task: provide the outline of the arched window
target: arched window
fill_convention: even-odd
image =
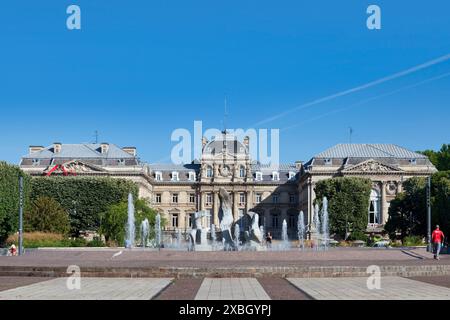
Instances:
[[[240,166],[239,176],[242,178],[246,177],[245,176],[245,168],[244,166]]]
[[[380,195],[378,191],[374,189],[373,188],[370,195],[369,212],[369,217],[368,221],[369,225],[377,225],[381,224],[381,200]]]
[[[213,177],[213,170],[211,166],[207,166],[206,172],[206,176],[209,178]]]

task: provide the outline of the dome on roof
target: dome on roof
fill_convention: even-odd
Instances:
[[[221,153],[226,148],[228,153],[233,154],[237,154],[248,155],[248,148],[242,142],[238,141],[236,136],[228,134],[223,134],[223,135],[207,143],[203,149],[203,153],[213,155]]]

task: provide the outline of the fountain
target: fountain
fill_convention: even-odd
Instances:
[[[175,248],[177,249],[181,249],[181,243],[182,233],[181,229],[179,229],[177,228],[175,233],[176,239]]]
[[[234,239],[235,237],[234,241],[236,250],[239,251],[239,245],[240,231],[240,227],[238,223],[235,224],[234,233]]]
[[[326,197],[323,198],[322,217],[322,238],[323,246],[325,250],[328,248],[329,242],[329,224],[328,205],[328,201]]]
[[[303,211],[300,211],[298,218],[297,229],[298,233],[299,247],[303,250],[305,247],[304,243],[305,237],[305,228],[304,215]]]
[[[319,209],[319,205],[317,203],[314,207],[314,228],[313,233],[314,231],[315,245],[315,249],[318,250],[320,249],[321,229],[320,223],[320,219],[319,215],[320,215]]]
[[[131,248],[134,246],[135,238],[135,210],[134,206],[133,197],[131,193],[129,193],[128,198],[128,218],[126,228],[126,234],[125,247],[127,248]]]
[[[159,213],[156,215],[155,222],[155,241],[157,248],[161,248],[161,217]]]
[[[147,218],[141,223],[140,234],[142,247],[144,248],[147,246],[148,242],[150,227],[148,219]]]
[[[282,249],[285,250],[289,249],[290,246],[289,243],[287,231],[287,223],[285,219],[283,220],[282,229]]]

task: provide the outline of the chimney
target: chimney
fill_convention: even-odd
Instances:
[[[108,153],[109,149],[109,143],[104,142],[102,143],[101,144],[101,153],[104,154]]]
[[[45,148],[42,146],[35,146],[31,145],[33,146],[29,146],[29,151],[30,155],[31,153],[35,153],[43,150]]]
[[[59,142],[55,142],[54,141],[53,146],[54,153],[59,153],[61,152],[62,144]]]
[[[136,157],[137,153],[136,147],[123,147],[122,150],[135,157]]]
[[[302,168],[303,162],[301,161],[296,161],[295,164],[296,169],[299,170]]]

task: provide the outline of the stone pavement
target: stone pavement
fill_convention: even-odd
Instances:
[[[173,300],[177,299],[190,300],[283,300],[291,299],[298,300],[442,300],[450,300],[450,289],[444,286],[430,284],[425,281],[441,283],[446,279],[442,277],[430,277],[423,281],[419,281],[397,277],[381,277],[381,290],[369,290],[366,285],[367,277],[353,278],[291,278],[287,279],[277,278],[217,278],[191,279],[146,278],[142,279],[120,278],[81,278],[81,290],[68,290],[66,284],[68,278],[58,278],[24,286],[24,281],[18,281],[15,289],[0,291],[0,300],[137,300]]]
[[[298,288],[317,300],[450,300],[450,289],[443,287],[400,277],[381,277],[381,289],[370,290],[367,286],[367,278],[363,277],[353,277],[351,278],[289,278],[288,280]]]
[[[165,278],[125,279],[121,278],[81,278],[81,286],[80,290],[69,290],[66,283],[69,278],[59,278],[0,292],[0,300],[150,300],[167,287],[173,279]]]
[[[221,278],[219,279],[205,278],[194,300],[270,300],[270,298],[263,288],[255,278]]]

